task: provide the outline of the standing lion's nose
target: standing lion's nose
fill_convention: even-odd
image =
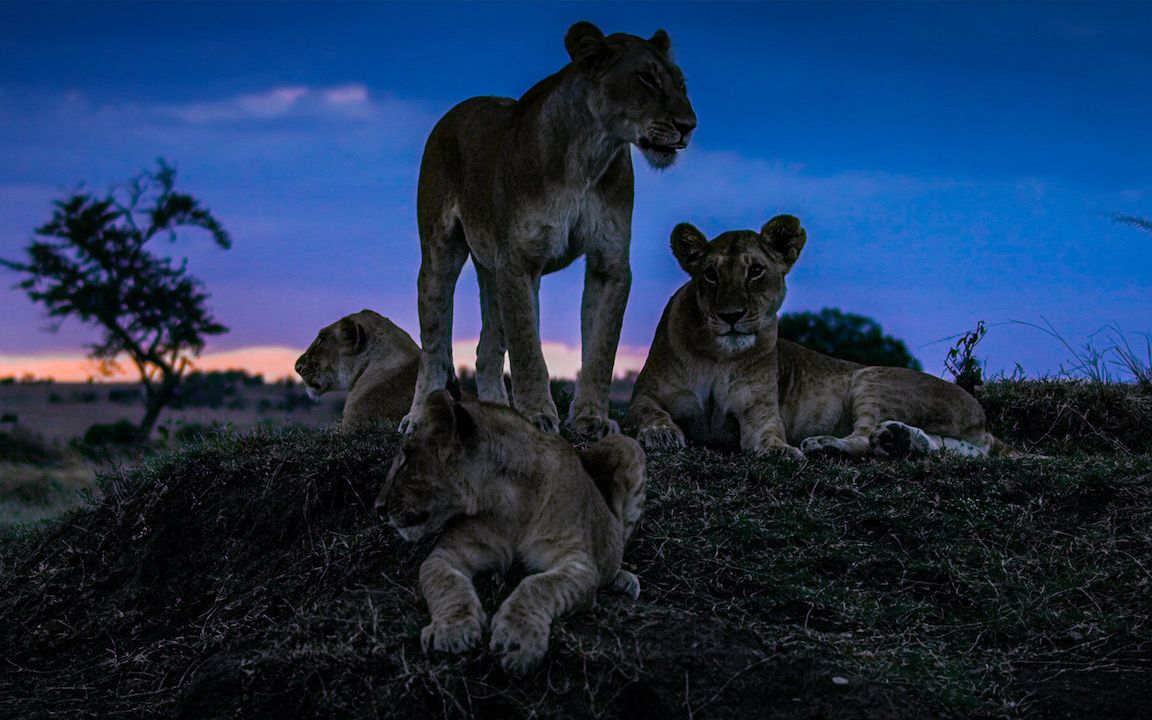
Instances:
[[[739,309],[741,310],[722,312],[717,312],[717,316],[729,324],[733,326],[745,315],[745,309]]]
[[[674,125],[680,133],[682,139],[687,139],[688,135],[694,130],[697,125],[696,117],[693,115],[672,120]]]

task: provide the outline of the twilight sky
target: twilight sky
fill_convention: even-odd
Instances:
[[[667,247],[671,226],[689,220],[711,235],[733,228],[755,228],[780,211],[799,215],[810,240],[791,277],[786,311],[834,306],[871,316],[907,343],[930,372],[939,372],[951,337],[984,320],[993,326],[979,353],[993,369],[1054,372],[1067,354],[1052,338],[1006,320],[1049,321],[1076,345],[1109,322],[1133,333],[1152,331],[1152,236],[1108,219],[1113,212],[1152,216],[1151,4],[877,3],[248,3],[0,3],[0,257],[17,257],[54,199],[84,183],[101,192],[165,157],[179,168],[178,187],[202,199],[233,234],[235,248],[226,252],[191,234],[172,248],[208,286],[215,314],[233,330],[208,346],[217,353],[269,346],[304,348],[320,327],[363,307],[377,309],[417,336],[415,189],[422,144],[436,119],[458,101],[477,95],[517,95],[567,62],[562,36],[570,23],[587,18],[607,32],[669,32],[700,123],[692,146],[672,169],[658,174],[638,162],[633,238],[634,285],[621,341],[627,353],[643,354],[667,298],[685,280]],[[90,332],[74,323],[48,335],[42,311],[11,286],[18,276],[0,269],[0,367],[14,367],[34,354],[77,354]],[[582,265],[544,279],[542,314],[544,339],[576,346]],[[469,267],[458,288],[455,338],[468,341],[480,332],[475,280]]]

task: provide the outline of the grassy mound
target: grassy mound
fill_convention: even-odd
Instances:
[[[371,505],[398,445],[395,435],[365,432],[347,436],[302,432],[218,435],[106,480],[98,504],[0,545],[0,717],[424,717],[831,718],[1018,717],[1138,717],[1152,705],[1152,455],[1116,452],[1013,461],[942,458],[907,462],[774,463],[701,449],[651,457],[647,513],[624,560],[643,582],[639,602],[604,594],[596,607],[558,620],[544,667],[524,680],[509,679],[483,650],[458,658],[423,654],[417,640],[427,612],[415,589],[417,568],[432,544],[407,545],[374,517]],[[518,578],[481,580],[481,596],[490,614]]]

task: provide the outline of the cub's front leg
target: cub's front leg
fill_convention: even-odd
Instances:
[[[526,577],[501,606],[493,618],[490,649],[500,657],[500,661],[505,670],[514,674],[527,674],[540,663],[546,653],[553,619],[576,606],[590,602],[595,597],[598,581],[592,560],[584,556],[570,559],[550,570]]]
[[[462,653],[480,644],[486,624],[486,617],[471,580],[481,565],[474,549],[469,548],[466,543],[448,543],[446,548],[443,538],[421,566],[419,576],[421,591],[430,609],[431,621],[421,632],[421,643],[425,653],[432,650],[457,654]]]

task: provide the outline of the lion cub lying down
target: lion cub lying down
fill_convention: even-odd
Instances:
[[[684,447],[686,436],[694,442],[738,444],[745,451],[797,457],[817,453],[852,456],[921,454],[945,449],[967,455],[1011,454],[1015,452],[986,431],[984,414],[977,400],[956,385],[918,371],[900,368],[867,366],[835,359],[777,337],[777,314],[785,297],[785,278],[806,243],[806,233],[797,218],[783,214],[769,221],[760,232],[731,230],[710,241],[692,225],[680,224],[671,232],[672,253],[692,279],[674,294],[663,313],[646,363],[636,383],[626,423],[638,429],[638,438],[646,449]]]
[[[623,548],[640,516],[645,492],[645,455],[636,442],[622,435],[611,435],[579,453],[560,436],[540,431],[510,407],[467,400],[457,402],[444,390],[432,393],[418,408],[417,429],[405,441],[376,502],[377,511],[409,542],[446,528],[419,572],[422,591],[432,619],[420,635],[424,649],[461,653],[479,644],[487,622],[471,579],[486,569],[507,570],[515,561],[530,572],[502,604],[492,620],[490,647],[506,670],[523,674],[537,665],[546,653],[552,620],[569,609],[593,602],[597,588],[604,586],[638,597],[639,583],[635,576],[620,569]]]
[[[321,330],[312,344],[297,361],[294,367],[303,380],[310,396],[315,397],[331,391],[349,391],[341,424],[344,428],[387,421],[397,422],[407,413],[412,400],[420,358],[420,349],[411,337],[388,319],[369,309],[345,317]]]

